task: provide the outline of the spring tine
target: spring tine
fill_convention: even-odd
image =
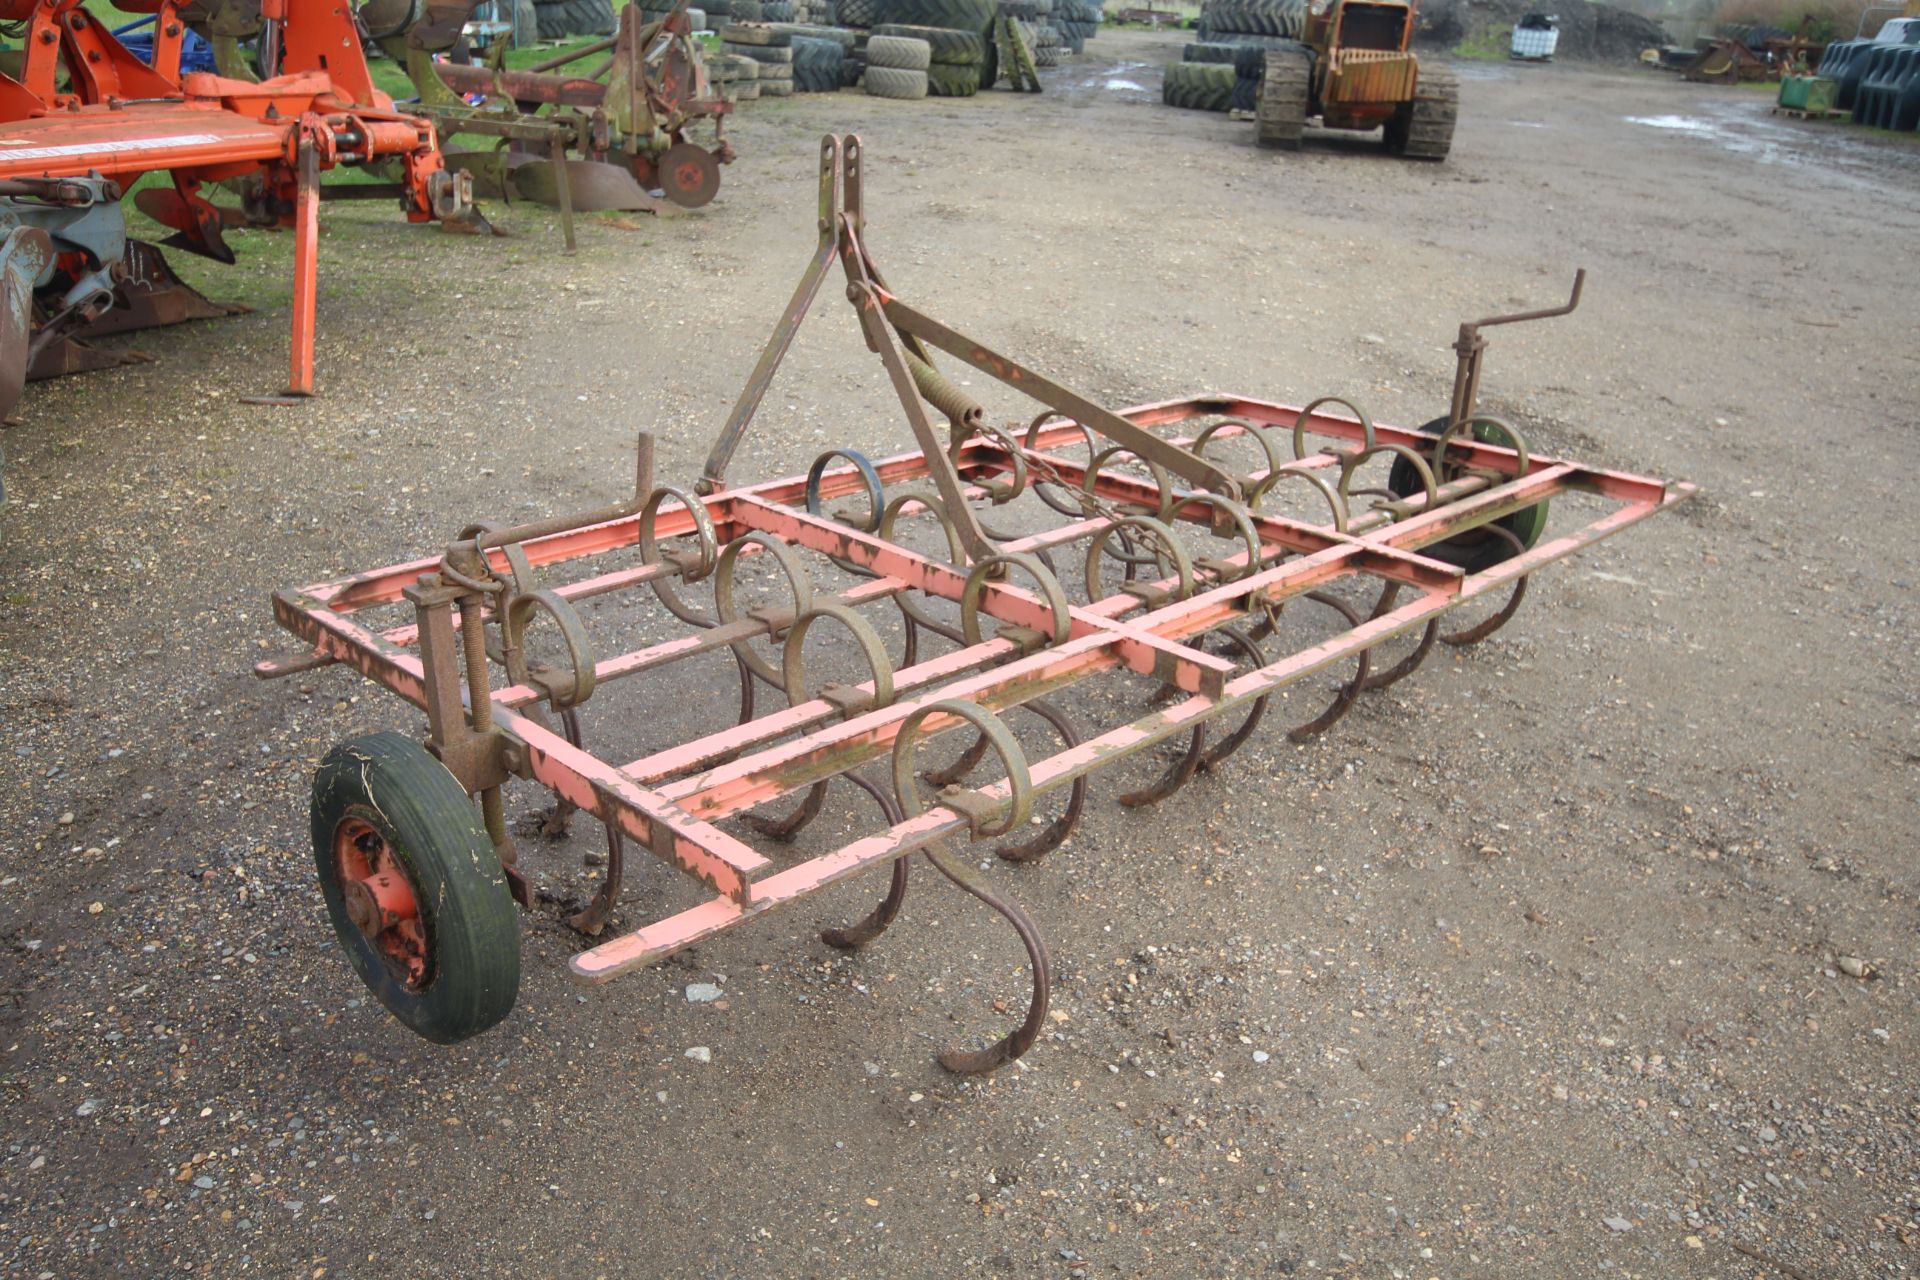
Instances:
[[[1047,947],[1030,917],[1013,901],[1000,897],[964,858],[953,854],[942,844],[924,850],[930,863],[957,886],[1003,916],[1013,926],[1028,954],[1032,972],[1033,996],[1022,1026],[982,1050],[948,1048],[937,1057],[943,1067],[958,1074],[971,1075],[988,1073],[1020,1057],[1033,1045],[1044,1025],[1050,995],[1051,971]]]
[[[831,779],[823,779],[810,786],[800,805],[783,819],[749,813],[740,815],[740,821],[755,831],[770,838],[784,842],[790,841],[816,819],[822,810]]]
[[[1192,730],[1184,756],[1156,781],[1141,789],[1119,795],[1119,802],[1126,807],[1140,807],[1166,799],[1175,793],[1191,780],[1204,758],[1206,727],[1203,722]]]
[[[584,909],[567,918],[569,926],[588,936],[598,936],[603,930],[619,898],[624,874],[624,840],[617,825],[604,823],[608,849],[606,874],[594,897]],[[576,747],[583,747],[583,733],[579,714],[575,708],[569,707],[560,711],[564,729],[569,742]],[[548,818],[548,825],[553,824],[564,804],[567,810],[567,819],[560,819],[560,833],[564,834],[574,807],[563,799],[557,799],[554,811]]]
[[[972,745],[950,765],[944,769],[923,771],[922,777],[937,788],[958,782],[983,760],[990,746],[987,735],[978,733]]]
[[[908,885],[910,857],[902,856],[893,861],[888,892],[881,902],[863,919],[850,926],[822,930],[819,936],[827,945],[844,950],[854,950],[878,938],[897,916],[904,903]],[[901,820],[900,811],[888,793],[857,770],[850,770],[843,776],[869,795],[881,808],[884,818],[891,826]]]
[[[1270,699],[1270,695],[1255,700],[1246,717],[1236,729],[1222,738],[1206,751],[1199,764],[1200,769],[1209,770],[1222,763],[1248,741],[1261,721]],[[1255,670],[1266,665],[1265,653],[1251,637],[1235,627],[1224,627],[1213,633],[1225,638],[1247,658]]]
[[[1416,647],[1391,668],[1377,673],[1370,673],[1360,688],[1362,692],[1384,689],[1409,676],[1423,664],[1431,651],[1439,630],[1438,619],[1433,619],[1426,624]],[[1379,617],[1390,611],[1400,591],[1400,583],[1388,581],[1385,585],[1370,617]]]
[[[1441,634],[1439,639],[1451,647],[1467,647],[1488,638],[1506,624],[1517,612],[1525,598],[1529,574],[1517,578],[1509,598],[1499,612],[1476,625],[1453,632]],[[1498,525],[1482,526],[1488,531],[1504,538],[1513,546],[1515,554],[1519,554],[1526,549],[1520,539],[1508,529]]]
[[[1086,776],[1075,778],[1070,786],[1066,808],[1059,817],[1027,841],[1000,845],[994,850],[1001,859],[1013,862],[1034,862],[1063,843],[1078,825],[1083,812],[1088,786]],[[1035,699],[1024,704],[1024,708],[1045,720],[1053,727],[1069,750],[1079,744],[1079,735],[1065,713],[1044,700]]]
[[[1345,715],[1357,699],[1365,684],[1369,671],[1368,651],[1362,649],[1356,657],[1356,674],[1352,681],[1342,687],[1329,707],[1319,716],[1288,731],[1290,741],[1299,742],[1325,731]],[[1343,601],[1324,592],[1313,591],[1303,597],[1332,608],[1346,619],[1351,627],[1359,627],[1362,621],[1357,612]]]

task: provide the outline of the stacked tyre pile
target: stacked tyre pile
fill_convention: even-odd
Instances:
[[[709,30],[709,18],[705,9],[690,7],[687,12],[691,29],[696,32]],[[657,9],[643,6],[641,13],[641,21],[645,24],[663,20],[671,13],[671,9]]]
[[[722,53],[751,60],[757,64],[753,83],[757,90],[746,97],[773,97],[790,96],[795,90],[794,50],[791,37],[765,24],[734,21],[721,28]]]
[[[1060,46],[1077,55],[1083,53],[1086,41],[1093,38],[1104,15],[1100,4],[1091,0],[1054,0],[1053,11],[1054,25],[1060,36]]]
[[[1022,24],[1033,50],[1036,65],[1041,68],[1056,67],[1065,42],[1056,20],[1056,0],[1000,0],[998,11],[1000,16],[1014,19]]]
[[[611,0],[533,0],[538,36],[541,40],[557,40],[580,35],[604,36],[615,34],[617,22]]]
[[[1264,48],[1274,48],[1295,43],[1303,31],[1306,13],[1304,0],[1205,0],[1198,30],[1199,41],[1205,43],[1249,44]]]
[[[931,46],[927,41],[911,37],[875,33],[870,36],[865,47],[864,90],[870,96],[906,100],[924,99],[929,93],[928,70],[931,64]]]
[[[871,38],[886,37],[922,41],[928,46],[927,91],[931,96],[969,97],[993,82],[991,29],[996,16],[996,0],[874,0],[875,21],[867,48],[869,73],[874,65]]]
[[[1189,43],[1183,51],[1183,62],[1167,66],[1163,83],[1163,103],[1180,108],[1215,111],[1253,111],[1264,68],[1265,48],[1259,44]]]
[[[1189,60],[1170,64],[1165,67],[1163,79],[1163,104],[1184,109],[1225,112],[1231,108],[1236,84],[1235,68],[1231,60]]]

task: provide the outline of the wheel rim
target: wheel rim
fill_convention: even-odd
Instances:
[[[423,991],[433,980],[433,965],[426,930],[419,914],[417,889],[406,868],[379,827],[362,818],[349,816],[339,821],[334,834],[334,859],[347,917],[396,982],[409,991]]]

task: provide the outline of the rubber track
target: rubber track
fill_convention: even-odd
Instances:
[[[1265,69],[1255,109],[1257,143],[1263,147],[1291,150],[1299,150],[1310,94],[1311,60],[1304,48],[1268,50],[1265,59]]]

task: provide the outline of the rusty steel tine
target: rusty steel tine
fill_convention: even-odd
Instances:
[[[757,832],[778,841],[789,842],[816,819],[822,810],[830,781],[823,779],[809,787],[798,807],[786,817],[778,819],[751,813],[739,815],[741,822]]]
[[[973,742],[953,763],[942,769],[921,770],[921,776],[934,787],[942,787],[960,782],[984,759],[991,745],[985,733],[977,733]]]
[[[902,856],[893,860],[888,891],[885,897],[866,917],[850,926],[822,930],[819,936],[827,945],[844,950],[856,949],[878,938],[897,916],[903,905],[907,893],[911,856]],[[888,825],[897,825],[902,819],[902,814],[887,791],[868,778],[859,770],[850,770],[842,776],[868,794],[880,808]]]
[[[1142,788],[1118,796],[1119,803],[1127,808],[1143,807],[1168,798],[1190,782],[1205,756],[1206,725],[1203,721],[1192,730],[1186,747],[1179,760],[1155,781]]]
[[[1389,669],[1369,674],[1361,687],[1361,692],[1374,691],[1389,687],[1410,675],[1422,665],[1430,653],[1439,633],[1439,623],[1437,618],[1428,621],[1415,648]],[[1401,590],[1401,583],[1387,581],[1370,615],[1375,618],[1383,616],[1390,611]]]
[[[1249,740],[1261,721],[1267,708],[1271,695],[1255,699],[1246,717],[1238,727],[1207,749],[1199,764],[1201,771],[1210,770],[1222,763]],[[1267,658],[1254,639],[1238,628],[1227,626],[1209,634],[1226,640],[1248,658],[1255,670],[1266,666]]]
[[[1067,804],[1062,814],[1045,828],[1026,841],[1003,844],[996,847],[996,856],[1011,862],[1034,862],[1065,842],[1077,826],[1083,813],[1088,787],[1085,776],[1074,779],[1069,788]],[[1034,713],[1054,728],[1069,752],[1079,745],[1080,737],[1067,715],[1046,700],[1035,698],[1022,705],[1024,709]]]
[[[1486,639],[1506,624],[1517,612],[1525,597],[1529,575],[1522,575],[1515,580],[1511,594],[1501,610],[1478,624],[1453,632],[1440,634],[1440,641],[1452,647],[1467,647]],[[1482,526],[1485,531],[1506,539],[1518,551],[1526,550],[1519,538],[1509,530],[1497,524]]]
[[[984,878],[962,858],[937,845],[925,850],[928,861],[954,884],[1003,916],[1013,927],[1028,955],[1032,973],[1033,995],[1027,1014],[1020,1027],[984,1049],[972,1051],[950,1048],[940,1053],[938,1060],[948,1070],[965,1075],[986,1074],[1020,1057],[1033,1045],[1044,1025],[1050,997],[1051,966],[1047,948],[1033,921],[1018,904],[997,895]]]
[[[1290,741],[1300,742],[1329,728],[1346,714],[1364,688],[1369,671],[1369,649],[1361,649],[1356,656],[1356,672],[1354,678],[1340,689],[1334,700],[1321,715],[1288,731]],[[1350,627],[1358,628],[1363,620],[1353,608],[1337,597],[1321,591],[1307,592],[1304,598],[1333,609],[1349,622]]]
[[[588,906],[567,919],[567,923],[576,930],[589,936],[598,936],[603,930],[619,898],[624,872],[624,840],[616,824],[603,824],[608,848],[606,872],[603,882]],[[583,747],[582,725],[576,708],[566,707],[560,713],[567,740],[578,749]],[[556,797],[556,806],[548,821],[549,825],[564,807],[569,818],[576,808],[562,797]],[[565,835],[564,821],[558,834]],[[551,834],[543,824],[543,834]]]

